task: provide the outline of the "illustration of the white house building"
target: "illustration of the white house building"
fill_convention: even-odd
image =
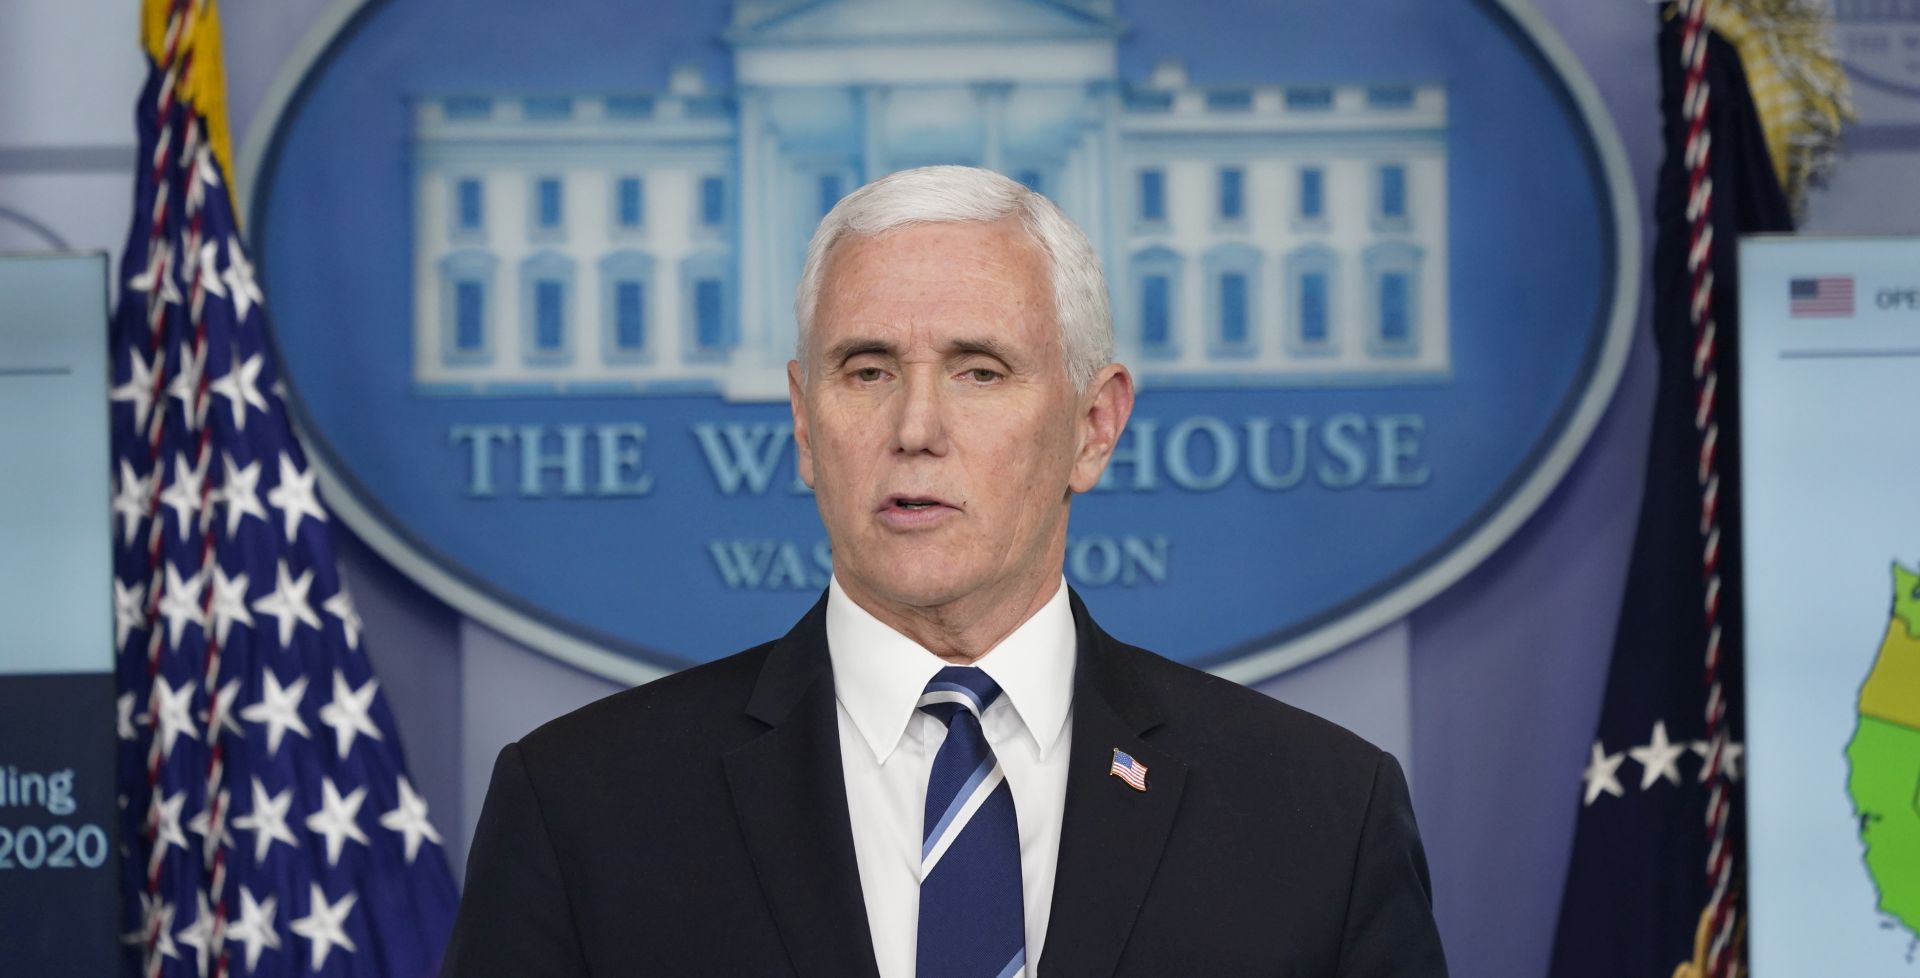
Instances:
[[[1108,0],[735,0],[729,32],[735,78],[720,88],[694,68],[676,67],[663,91],[626,93],[420,96],[414,103],[415,382],[422,391],[445,393],[717,392],[736,400],[782,399],[794,337],[791,300],[809,234],[826,209],[861,182],[897,169],[943,161],[991,167],[1052,196],[1091,236],[1109,273],[1120,355],[1147,387],[1426,382],[1449,374],[1446,93],[1442,85],[1411,83],[1194,85],[1179,61],[1162,62],[1146,79],[1120,78],[1116,42],[1123,28]]]

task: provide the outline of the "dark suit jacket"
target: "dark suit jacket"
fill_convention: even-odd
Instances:
[[[876,971],[850,831],[822,601],[781,640],[614,695],[546,725],[501,751],[470,853],[465,894],[444,964],[444,976],[681,976],[874,978]],[[1286,976],[1290,978],[1425,978],[1446,974],[1432,913],[1428,873],[1402,774],[1394,759],[1342,729],[1257,693],[1116,641],[1100,630],[1074,595],[1078,644],[1068,781],[1056,883],[1039,978]],[[1114,747],[1148,767],[1148,791],[1137,792],[1108,772]]]

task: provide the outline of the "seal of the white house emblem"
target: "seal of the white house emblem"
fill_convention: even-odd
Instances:
[[[779,633],[825,586],[832,556],[795,467],[783,372],[793,346],[792,295],[812,226],[845,192],[892,169],[946,161],[994,168],[1054,198],[1089,233],[1109,274],[1118,345],[1143,394],[1103,484],[1076,504],[1065,575],[1116,634],[1242,679],[1273,673],[1390,622],[1465,572],[1534,509],[1582,446],[1618,378],[1634,314],[1638,243],[1621,153],[1588,82],[1529,7],[1495,0],[1326,0],[1217,7],[1107,0],[672,0],[640,6],[608,0],[539,7],[502,0],[373,0],[329,21],[263,111],[246,170],[258,250],[292,393],[343,516],[381,551],[466,612],[570,660],[626,679],[709,659]]]

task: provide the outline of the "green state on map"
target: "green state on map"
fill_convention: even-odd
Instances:
[[[1849,765],[1848,790],[1865,850],[1865,866],[1878,894],[1878,908],[1920,939],[1920,574],[1894,563],[1894,597],[1886,634],[1859,696],[1857,728],[1845,751]]]

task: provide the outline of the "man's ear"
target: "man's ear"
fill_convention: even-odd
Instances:
[[[802,481],[810,488],[814,488],[814,473],[805,399],[805,389],[800,376],[800,366],[797,360],[790,360],[787,366],[787,374],[792,425],[796,448],[796,461],[798,473]]]
[[[1087,394],[1081,396],[1078,421],[1079,441],[1070,480],[1070,488],[1077,493],[1089,492],[1097,482],[1109,461],[1130,416],[1134,400],[1132,376],[1122,364],[1114,363],[1102,368],[1089,385]]]

